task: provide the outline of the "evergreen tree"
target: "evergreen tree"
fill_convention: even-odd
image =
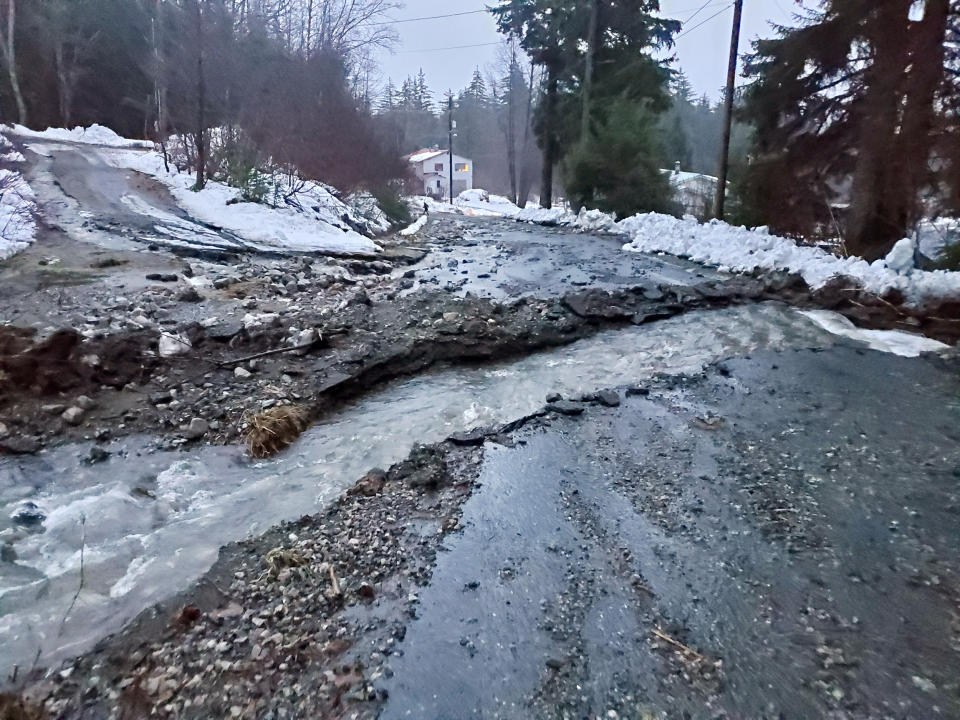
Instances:
[[[377,107],[378,112],[382,114],[391,112],[397,107],[398,101],[398,93],[392,81],[389,77]]]
[[[668,178],[661,170],[661,155],[657,140],[656,116],[641,103],[620,102],[608,112],[585,141],[581,141],[572,152],[568,160],[567,189],[573,206],[591,207],[614,213],[621,219],[639,212],[653,211],[676,214],[678,210],[672,198],[672,191]]]
[[[752,165],[749,180],[756,203],[777,231],[804,235],[832,227],[833,203],[850,200],[845,220],[846,244],[849,251],[872,260],[883,256],[923,214],[923,196],[934,189],[931,159],[937,140],[937,115],[944,106],[945,36],[951,13],[949,0],[926,0],[920,17],[912,17],[917,5],[911,0],[822,0],[818,9],[808,14],[799,28],[779,28],[778,37],[757,42],[746,73],[755,79],[747,94],[746,117],[756,126],[756,162]]]

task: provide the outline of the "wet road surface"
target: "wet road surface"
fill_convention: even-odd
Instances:
[[[432,252],[420,263],[411,269],[416,273],[408,293],[441,287],[461,296],[468,294],[502,300],[528,296],[553,297],[588,288],[611,290],[643,283],[679,285],[688,285],[728,277],[722,273],[675,257],[632,254],[622,251],[623,239],[612,235],[575,233],[566,230],[522,224],[509,220],[436,216],[427,231],[434,239],[429,245]]]
[[[390,695],[380,718],[911,718],[960,717],[960,566],[960,382],[954,368],[937,359],[908,359],[842,346],[822,351],[789,351],[727,361],[700,379],[655,384],[649,397],[628,397],[616,410],[591,409],[580,419],[558,419],[549,430],[532,431],[513,449],[488,444],[479,491],[465,504],[461,534],[450,538],[406,634],[402,655],[392,658],[392,677],[381,682]]]

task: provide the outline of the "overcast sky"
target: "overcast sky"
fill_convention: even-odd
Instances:
[[[384,54],[380,59],[384,83],[389,76],[398,86],[407,75],[414,76],[422,66],[430,87],[438,97],[449,88],[457,90],[467,85],[475,67],[485,72],[495,61],[499,36],[492,18],[488,13],[479,12],[458,17],[396,23],[400,42],[394,54]],[[663,15],[684,21],[686,34],[678,38],[676,50],[677,63],[688,75],[695,91],[719,98],[724,84],[733,11],[730,0],[706,0],[706,6],[694,17],[694,13],[704,4],[704,0],[661,0]],[[769,22],[789,24],[795,0],[745,0],[741,50],[748,50],[752,39],[769,33]],[[473,0],[405,0],[403,8],[391,15],[397,20],[480,10],[493,1]],[[483,45],[476,47],[457,47],[465,45]]]

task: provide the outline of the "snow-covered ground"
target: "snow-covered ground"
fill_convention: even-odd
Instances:
[[[18,171],[3,167],[0,171],[0,260],[7,258],[27,247],[35,239],[37,228],[35,219],[36,203],[35,195],[29,185]],[[4,137],[0,135],[0,161],[12,164],[24,162],[23,156],[11,147],[11,143]]]
[[[132,147],[152,149],[154,144],[148,141],[123,138],[109,128],[96,124],[86,127],[76,127],[72,129],[60,128],[48,128],[42,131],[35,131],[21,125],[3,126],[4,132],[24,137],[104,146],[134,148]]]
[[[562,209],[545,209],[528,207],[513,216],[519,221],[539,224],[574,227],[587,232],[609,232],[625,235],[629,241],[622,247],[629,252],[666,253],[734,272],[748,272],[758,269],[799,273],[812,288],[820,288],[837,275],[858,279],[865,290],[879,295],[893,288],[902,291],[910,303],[917,304],[933,298],[960,297],[960,272],[924,271],[913,268],[915,240],[902,239],[885,259],[871,263],[856,257],[841,258],[819,248],[799,245],[792,239],[771,235],[766,228],[746,229],[715,220],[703,224],[689,215],[681,219],[656,213],[639,214],[618,222],[614,216],[595,210],[582,209],[578,215]]]
[[[311,182],[305,182],[292,199],[295,206],[281,201],[274,205],[240,201],[240,190],[218,182],[210,180],[202,191],[193,191],[195,180],[193,175],[165,169],[162,157],[159,152],[116,148],[103,148],[96,150],[105,162],[115,167],[128,168],[153,176],[168,187],[178,204],[196,219],[231,232],[259,249],[352,254],[372,254],[381,250],[375,242],[352,229],[342,218],[354,215],[355,211],[335,197],[324,185]]]
[[[829,332],[866,343],[872,349],[891,353],[905,357],[917,357],[922,353],[949,350],[950,346],[935,340],[916,334],[892,330],[873,330],[858,328],[847,318],[837,313],[825,310],[805,310],[800,313]]]
[[[406,199],[413,212],[420,212],[425,209],[429,212],[459,214],[480,217],[516,217],[522,210],[505,197],[489,193],[481,189],[473,189],[464,191],[454,199],[453,204],[435,199],[428,196],[413,196]]]

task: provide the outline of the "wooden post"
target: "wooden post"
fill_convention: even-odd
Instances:
[[[735,0],[734,7],[734,17],[729,58],[726,91],[725,95],[724,124],[720,164],[715,203],[715,216],[722,220],[724,216],[726,188],[729,163],[729,153],[732,123],[733,105],[735,87],[739,40],[743,5],[743,0]]]

